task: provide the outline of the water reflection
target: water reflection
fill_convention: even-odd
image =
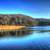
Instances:
[[[50,32],[50,27],[46,26],[48,27],[41,27],[37,26],[39,27],[27,27],[27,29],[32,30],[34,34],[36,32],[37,33],[41,33]]]
[[[34,31],[29,29],[25,28],[24,29],[11,31],[0,31],[0,37],[7,36],[14,36],[19,37],[28,35],[32,33]]]
[[[50,30],[49,27],[27,27],[25,28],[24,28],[20,30],[9,31],[3,32],[5,31],[0,31],[0,37],[7,36],[14,36],[19,37],[29,35],[37,33],[37,34],[41,34],[42,32],[42,34],[47,32],[48,33],[49,32],[50,34]]]
[[[5,48],[7,47],[7,48],[13,48],[17,46],[20,46],[19,48],[17,47],[19,49],[20,48],[20,49],[22,50],[23,48],[25,48],[25,47],[28,48],[28,50],[30,49],[32,49],[32,50],[41,50],[41,49],[44,50],[44,49],[46,50],[46,49],[49,50],[48,48],[50,48],[50,35],[49,35],[50,34],[50,30],[46,30],[46,27],[43,29],[42,27],[41,29],[37,28],[36,29],[35,28],[29,28],[29,27],[26,27],[26,28],[20,30],[15,30],[15,31],[13,31],[13,32],[11,31],[11,32],[9,32],[9,33],[7,32],[5,33],[5,32],[3,32],[5,34],[8,33],[8,37],[0,38],[0,45],[2,46],[0,48],[3,47]],[[13,36],[13,37],[9,37],[9,36]],[[24,36],[24,37],[20,37],[20,36]],[[19,38],[17,38],[17,35]],[[50,28],[49,26],[48,28]],[[15,38],[14,36],[16,36]],[[20,48],[20,47],[22,47]],[[45,29],[45,30],[44,30]],[[15,34],[16,33],[16,34]],[[15,34],[15,35],[14,34]],[[6,36],[7,36],[7,35]],[[27,36],[26,35],[27,35]],[[22,49],[21,49],[22,48]]]

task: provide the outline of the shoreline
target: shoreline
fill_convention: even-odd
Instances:
[[[8,31],[17,30],[27,27],[25,26],[23,26],[15,25],[0,25],[0,31],[4,30],[2,31],[7,31],[10,30]]]

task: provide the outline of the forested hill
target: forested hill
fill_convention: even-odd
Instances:
[[[5,25],[5,24],[12,25],[10,24],[15,25],[19,25],[32,26],[41,26],[50,25],[50,19],[40,18],[33,18],[30,16],[29,16],[22,14],[0,14],[0,24]]]

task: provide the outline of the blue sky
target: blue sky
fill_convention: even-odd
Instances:
[[[28,15],[34,18],[50,18],[50,0],[0,0],[0,14],[23,14]]]

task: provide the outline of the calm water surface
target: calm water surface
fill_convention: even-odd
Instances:
[[[44,27],[40,26],[35,26],[37,27],[28,27],[25,29],[30,30],[31,34],[29,35],[28,35],[21,37],[6,37],[0,38],[0,46],[1,50],[3,48],[11,49],[9,48],[15,49],[19,49],[19,50],[23,49],[27,50],[25,49],[30,50],[28,49],[32,50],[35,49],[33,50],[38,50],[42,49],[43,50],[43,49],[47,50],[50,49],[50,26],[42,26]]]

